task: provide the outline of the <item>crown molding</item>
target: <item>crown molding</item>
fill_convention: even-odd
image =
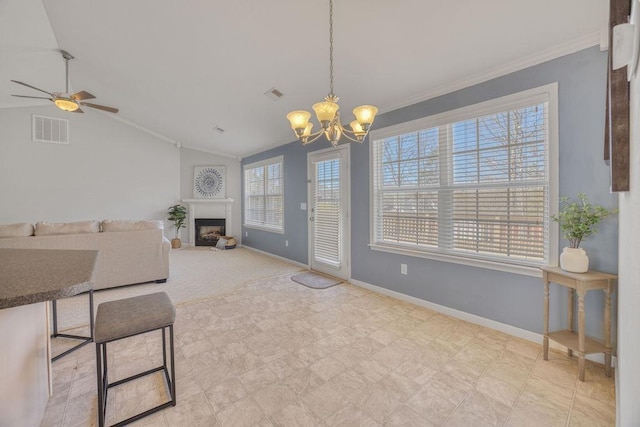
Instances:
[[[424,101],[459,90],[530,67],[595,46],[600,46],[601,50],[603,45],[603,31],[598,31],[577,39],[567,42],[528,56],[497,67],[491,68],[473,76],[459,80],[451,81],[439,86],[418,93],[410,97],[387,104],[379,108],[383,112],[388,112]]]
[[[178,147],[181,146],[179,142],[168,137],[164,135],[151,130],[143,126],[133,122],[123,117],[116,114],[104,112],[96,109],[96,112],[105,116],[129,126],[162,140]]]
[[[108,113],[97,110],[98,113],[132,127],[157,138],[161,140],[169,143],[175,146],[179,149],[184,148],[199,151],[218,156],[228,158],[239,161],[238,156],[230,153],[210,150],[206,150],[200,147],[182,143],[145,127],[122,117],[111,113]]]
[[[192,150],[198,151],[217,156],[234,160],[239,162],[240,159],[238,155],[222,151],[213,150],[205,149],[201,147],[188,144],[178,143],[177,148],[184,148]]]
[[[238,156],[238,159],[241,161],[245,159],[254,155],[262,153],[276,148],[285,146],[297,141],[296,139],[295,141],[291,141],[284,143],[275,143],[255,150],[251,150],[243,153]]]

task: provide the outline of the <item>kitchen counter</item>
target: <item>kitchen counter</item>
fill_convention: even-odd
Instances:
[[[98,254],[96,250],[56,250],[0,249],[0,343],[0,379],[0,426],[14,426],[35,427],[40,426],[51,391],[50,337],[49,324],[50,313],[48,301],[73,296],[93,289],[92,277]]]
[[[20,249],[0,249],[0,309],[13,307],[69,297],[91,290],[93,286],[91,282],[94,267],[97,259],[98,251],[92,250],[42,250]]]

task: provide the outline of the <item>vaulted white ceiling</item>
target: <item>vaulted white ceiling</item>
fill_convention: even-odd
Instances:
[[[64,63],[57,49],[65,49],[76,57],[69,63],[72,90],[86,90],[96,96],[95,103],[119,107],[118,117],[188,147],[238,157],[295,140],[285,116],[289,110],[308,109],[328,94],[328,0],[190,0],[169,2],[153,0],[1,0],[0,5],[0,107],[51,105],[49,101],[17,99],[9,94],[35,95],[39,93],[9,82],[13,78],[50,91],[64,91]],[[608,0],[455,0],[334,0],[334,24],[335,92],[339,97],[344,122],[348,123],[354,105],[375,104],[384,112],[441,93],[442,88],[476,80],[499,70],[511,70],[532,57],[545,59],[598,43],[608,20]],[[263,94],[274,86],[285,95],[276,103]],[[212,131],[216,125],[226,131],[222,134]],[[107,114],[90,110],[86,114]]]

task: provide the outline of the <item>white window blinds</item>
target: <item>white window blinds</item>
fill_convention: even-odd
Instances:
[[[340,159],[333,159],[314,163],[315,183],[313,190],[313,198],[314,256],[316,260],[339,268],[342,257],[341,251],[342,245],[341,238],[342,234],[341,205]]]
[[[434,253],[530,266],[547,265],[549,257],[549,195],[550,191],[549,168],[549,100],[539,96],[531,99],[519,99],[511,105],[482,109],[475,108],[471,117],[458,115],[454,121],[436,122],[433,126],[375,139],[372,146],[372,228],[373,245],[392,247],[427,253]]]
[[[282,164],[282,157],[277,157],[266,161],[245,166],[244,170],[245,186],[245,206],[244,210],[246,226],[252,226],[274,231],[283,231],[283,187]]]

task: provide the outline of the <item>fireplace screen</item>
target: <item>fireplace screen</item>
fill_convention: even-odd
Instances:
[[[225,235],[225,219],[195,219],[195,246],[215,246],[217,243],[220,237]]]

